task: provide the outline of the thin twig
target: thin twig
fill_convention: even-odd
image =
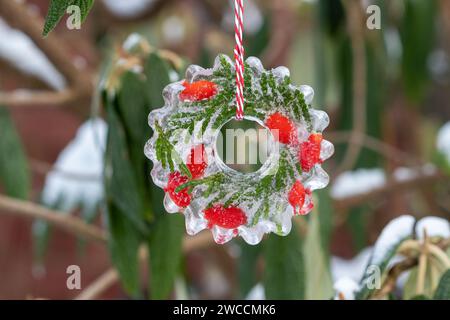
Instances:
[[[101,276],[95,280],[78,295],[73,299],[78,300],[93,300],[108,289],[118,281],[119,276],[118,272],[115,268],[111,268],[104,272]]]
[[[394,190],[401,192],[400,191],[408,190],[416,188],[420,188],[428,184],[433,184],[438,182],[443,181],[448,179],[448,177],[439,172],[431,174],[421,174],[411,179],[407,180],[393,180],[389,182],[383,186],[379,188],[374,189],[368,192],[363,194],[359,194],[347,197],[340,199],[335,199],[335,206],[339,209],[343,209],[361,204],[373,199],[379,197],[387,195]]]
[[[344,2],[347,15],[348,30],[351,42],[353,65],[353,118],[353,128],[348,147],[341,163],[336,171],[336,175],[352,168],[357,160],[362,147],[360,141],[366,130],[366,93],[367,89],[366,78],[366,60],[363,16],[360,0],[346,0]]]
[[[413,155],[409,153],[403,151],[374,137],[367,135],[363,133],[362,134],[349,131],[333,131],[326,134],[327,139],[334,143],[348,143],[352,135],[357,136],[355,143],[360,144],[360,145],[378,153],[389,159],[409,165],[417,165],[424,164],[424,162]]]
[[[52,224],[77,236],[101,242],[107,242],[107,235],[105,231],[93,225],[89,225],[79,218],[68,215],[58,211],[52,210],[31,202],[22,200],[15,199],[0,194],[0,214],[7,214],[7,213],[35,219],[42,219]]]
[[[79,295],[75,297],[75,300],[89,300],[96,299],[112,286],[119,281],[119,275],[118,271],[114,268],[110,268],[83,290]],[[186,255],[187,253],[207,247],[214,243],[210,232],[206,231],[192,237],[190,236],[185,238],[183,242],[183,251]],[[140,263],[145,263],[148,257],[148,253],[145,247],[141,247],[139,251],[139,259]]]
[[[42,91],[28,90],[23,89],[10,92],[0,92],[0,104],[10,107],[26,107],[30,106],[43,105],[47,107],[61,107],[69,103],[71,103],[77,99],[77,95],[75,91],[68,89],[61,91]]]

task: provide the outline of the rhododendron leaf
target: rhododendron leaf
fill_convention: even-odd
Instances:
[[[433,299],[438,300],[450,300],[450,270],[449,268],[442,276],[439,283],[438,288],[437,288],[434,296]]]
[[[306,286],[305,299],[330,299],[333,295],[333,286],[330,269],[329,262],[323,248],[321,241],[321,226],[320,221],[321,215],[320,208],[320,204],[315,197],[316,210],[309,216],[307,236],[304,241],[303,251],[304,257]]]
[[[110,234],[109,243],[109,247],[112,260],[120,275],[123,286],[127,293],[134,297],[138,297],[140,289],[139,286],[139,267],[138,250],[140,243],[140,234],[133,224],[130,222],[125,213],[113,204],[108,204],[108,225]]]
[[[164,212],[160,212],[157,216],[157,220],[152,228],[149,243],[149,249],[150,269],[151,273],[149,286],[152,299],[167,299],[172,289],[175,278],[179,270],[182,254],[182,241],[184,233],[184,218],[180,215],[169,215]]]
[[[286,236],[271,235],[266,241],[264,245],[265,267],[263,282],[267,299],[304,299],[305,295],[305,272],[304,259],[302,251],[302,242],[298,234],[298,230],[293,226],[291,232]]]

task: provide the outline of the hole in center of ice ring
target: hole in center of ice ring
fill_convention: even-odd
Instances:
[[[244,121],[236,121],[234,117],[229,119],[222,124],[214,131],[213,156],[218,167],[229,174],[241,177],[244,175],[252,175],[256,177],[277,165],[279,145],[274,137],[273,133],[260,119],[250,116],[244,116]]]

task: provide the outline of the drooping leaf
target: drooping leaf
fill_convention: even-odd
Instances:
[[[24,199],[28,198],[31,184],[31,178],[27,160],[22,143],[7,109],[0,106],[0,184],[3,186],[5,193],[13,197]]]
[[[43,31],[43,35],[46,36],[53,30],[65,14],[70,6],[75,6],[79,7],[81,16],[81,21],[79,22],[83,22],[86,18],[94,3],[94,0],[51,0],[47,15],[45,21],[45,23]]]
[[[305,297],[307,299],[330,299],[333,295],[333,285],[331,275],[329,262],[324,251],[324,248],[321,242],[320,207],[320,201],[318,207],[310,216],[308,223],[308,229],[303,248],[305,271],[306,288]]]
[[[431,275],[430,268],[427,268],[425,275],[424,288],[424,292],[419,295],[417,292],[417,283],[418,267],[414,267],[410,272],[407,280],[404,286],[403,291],[403,300],[410,300],[417,299],[418,296],[424,296],[430,299],[434,290],[431,286],[432,280],[431,282],[432,277]]]
[[[265,268],[263,282],[265,290],[266,299],[304,299],[305,295],[305,272],[304,259],[302,251],[302,242],[295,227],[291,231],[288,235],[283,237],[275,235],[271,235],[266,241],[264,245]]]
[[[333,217],[334,210],[332,204],[332,200],[329,193],[331,189],[327,188],[316,191],[318,198],[315,211],[318,216],[319,224],[319,231],[321,246],[327,261],[329,260],[330,248],[331,239],[333,228]]]
[[[439,283],[438,288],[437,288],[435,293],[433,299],[438,300],[450,300],[450,270],[449,268],[442,276]]]
[[[140,293],[139,278],[139,266],[138,251],[141,240],[141,236],[139,232],[126,216],[127,215],[112,203],[108,204],[108,228],[110,233],[109,246],[112,260],[120,275],[123,286],[127,293],[134,297],[139,297]]]
[[[182,241],[184,233],[184,217],[181,215],[161,213],[157,217],[155,224],[152,227],[149,242],[150,275],[150,290],[152,299],[164,299],[168,298],[173,286],[174,281],[180,266],[182,255]]]
[[[162,60],[157,54],[153,53],[149,55],[144,67],[144,71],[146,78],[146,91],[148,96],[148,100],[152,109],[162,107],[164,104],[162,93],[166,85],[170,83],[169,73],[170,69],[166,61]]]
[[[136,182],[127,147],[125,133],[112,104],[108,106],[107,110],[108,128],[108,134],[106,155],[105,176],[105,186],[107,197],[111,199],[114,203],[135,225],[140,231],[145,233],[146,227],[143,218],[145,213],[144,212],[142,201]]]
[[[428,60],[430,52],[433,50],[435,29],[436,13],[435,15],[436,3],[434,0],[425,1],[417,0],[407,0],[405,3],[405,8],[400,35],[403,48],[402,69],[404,87],[407,95],[414,102],[418,103],[424,97],[425,91],[429,81]]]
[[[239,287],[241,299],[245,297],[249,292],[257,283],[257,270],[256,270],[258,258],[261,256],[262,246],[255,246],[247,244],[243,241],[239,241],[240,252],[241,250],[240,256],[238,260],[238,269]]]

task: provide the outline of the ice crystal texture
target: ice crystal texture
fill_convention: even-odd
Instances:
[[[313,206],[311,191],[325,187],[329,181],[328,175],[322,168],[321,163],[332,155],[334,149],[332,144],[325,140],[320,140],[320,159],[309,171],[302,170],[298,156],[300,147],[313,133],[320,134],[329,125],[329,118],[325,112],[310,108],[314,93],[312,88],[304,85],[298,86],[291,84],[289,70],[284,67],[268,70],[264,69],[259,59],[251,57],[246,60],[246,88],[244,93],[246,104],[245,110],[246,119],[256,122],[266,128],[265,123],[269,116],[278,112],[289,118],[295,126],[297,143],[293,146],[274,142],[268,159],[258,171],[250,173],[241,173],[227,166],[220,157],[216,149],[216,141],[218,133],[224,124],[233,119],[235,114],[234,79],[234,65],[228,57],[222,55],[217,57],[213,69],[207,69],[193,65],[186,70],[186,79],[168,85],[163,92],[165,106],[150,113],[149,124],[155,133],[145,147],[145,154],[154,164],[151,174],[154,183],[160,187],[167,190],[170,173],[174,171],[186,172],[185,162],[193,148],[200,144],[204,144],[206,169],[202,178],[191,185],[191,200],[188,206],[182,208],[177,206],[169,194],[165,194],[164,205],[169,213],[182,212],[185,216],[187,234],[194,235],[206,228],[210,228],[217,243],[224,243],[239,235],[249,244],[256,244],[260,242],[264,234],[272,232],[281,235],[289,234],[292,226],[291,219],[295,213],[306,214],[311,211]],[[226,208],[230,207],[236,212],[236,207],[245,212],[246,222],[232,229],[212,224],[205,217],[204,211],[214,205],[220,205]],[[186,101],[180,98],[180,94],[185,88],[186,83],[194,83],[200,81],[210,81],[217,84],[217,95],[209,101]],[[300,181],[306,191],[305,198],[301,208],[294,209],[288,199],[289,192],[296,181]],[[169,152],[173,163],[166,156]]]

